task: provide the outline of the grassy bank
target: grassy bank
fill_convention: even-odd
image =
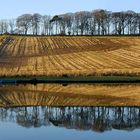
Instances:
[[[28,77],[22,76],[16,77],[12,76],[14,77],[0,77],[0,83],[3,84],[14,83],[12,84],[19,83],[30,83],[34,84],[41,83],[140,83],[140,76],[93,76],[81,77],[83,76],[75,77],[57,77],[49,76],[51,77],[45,76],[37,76],[39,77],[29,76]]]

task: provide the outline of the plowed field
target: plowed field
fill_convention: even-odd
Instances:
[[[57,76],[68,75],[84,75],[82,76],[89,75],[140,75],[140,37],[87,37],[83,36],[79,37],[66,37],[57,36],[47,37],[43,37],[35,36],[37,37],[29,36],[0,36],[0,76],[14,76],[29,75],[33,75],[37,76],[44,75],[48,76],[53,75]]]

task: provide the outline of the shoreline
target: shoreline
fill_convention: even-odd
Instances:
[[[29,76],[24,77],[22,76],[16,77],[12,76],[14,77],[0,77],[0,84],[30,84],[47,83],[61,83],[59,84],[68,83],[66,84],[73,83],[140,83],[140,76],[78,76],[74,77],[72,76],[66,77],[62,77],[46,76]]]

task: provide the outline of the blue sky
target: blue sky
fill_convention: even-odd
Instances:
[[[60,14],[68,12],[74,12],[79,11],[86,10],[90,11],[96,9],[101,9],[101,8],[113,11],[124,11],[130,9],[128,10],[133,10],[137,12],[140,12],[140,0],[0,0],[0,19],[10,19],[15,18],[20,15],[26,13],[37,13],[37,12],[43,15],[51,15]]]

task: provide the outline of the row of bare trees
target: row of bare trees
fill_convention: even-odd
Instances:
[[[111,34],[120,35],[131,35],[140,34],[140,13],[137,13],[133,11],[112,12],[107,10],[99,9],[100,10],[95,10],[90,12],[88,11],[82,11],[74,13],[68,13],[60,15],[50,16],[47,15],[43,16],[37,13],[33,14],[24,14],[18,17],[14,20],[1,20],[0,23],[0,34],[7,32],[14,34],[20,34],[47,35],[77,35],[113,35]]]

